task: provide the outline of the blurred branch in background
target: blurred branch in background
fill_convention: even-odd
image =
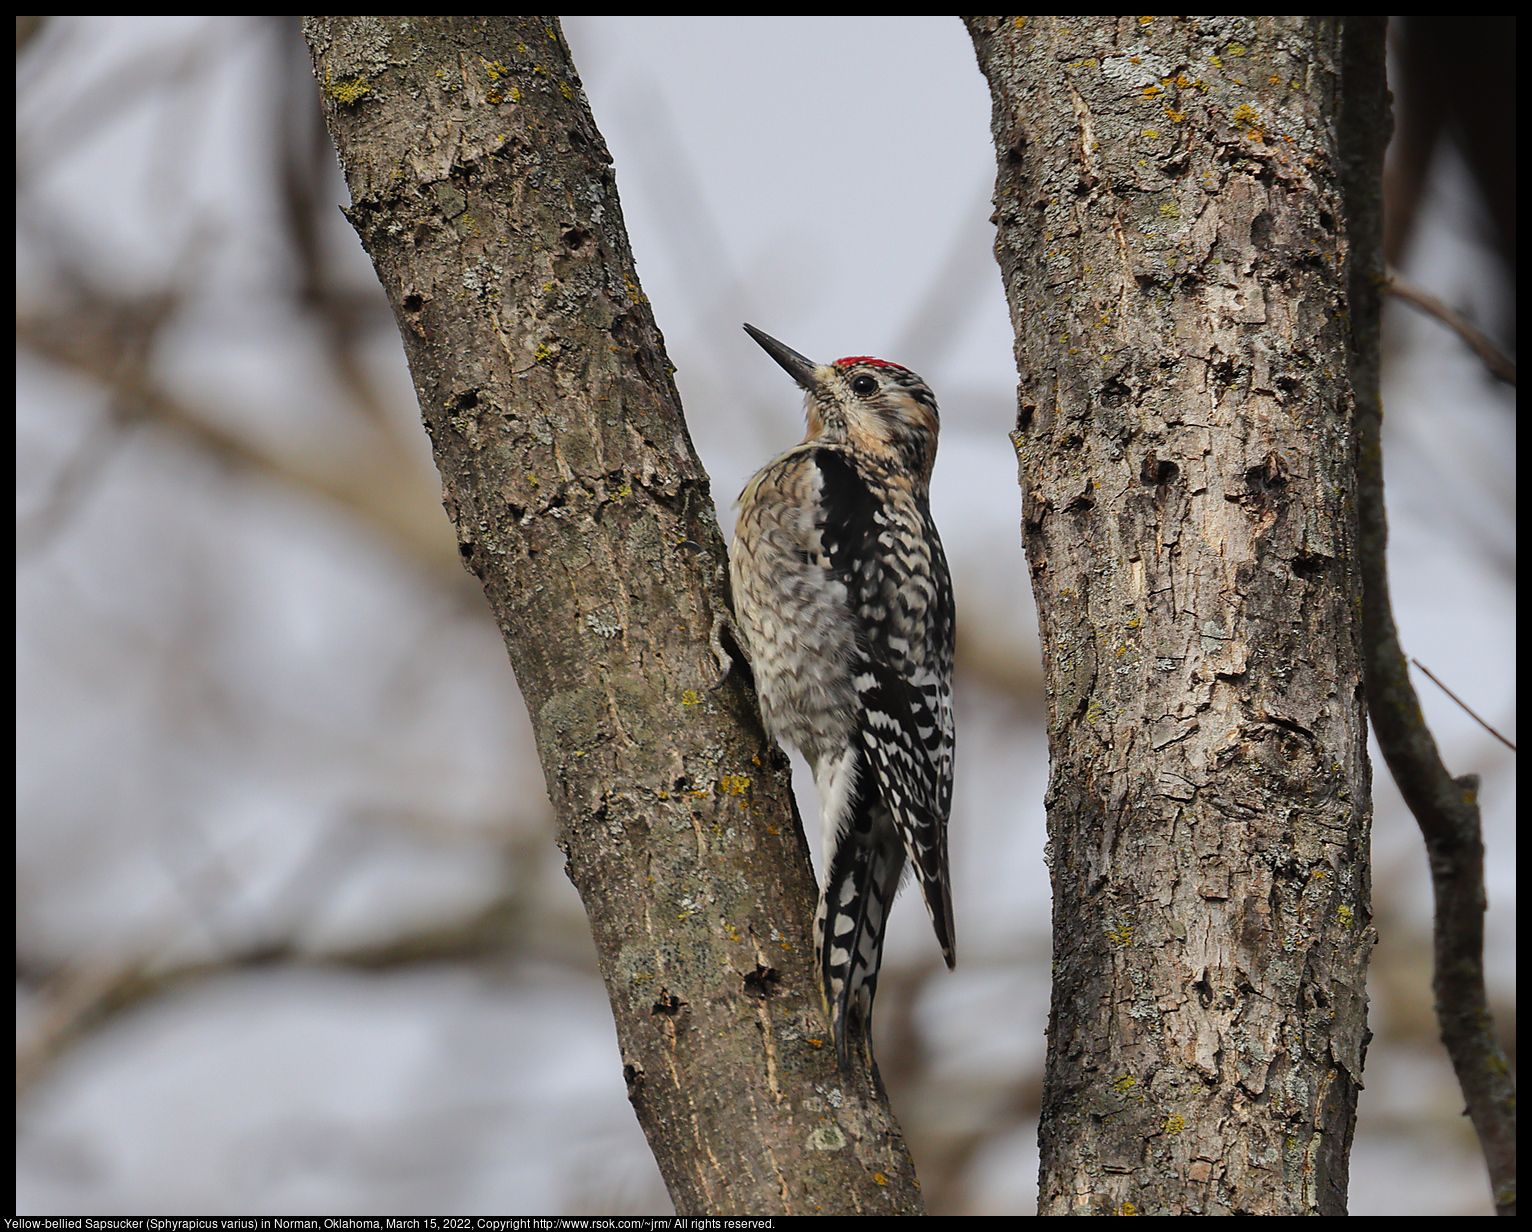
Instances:
[[[1390,294],[1442,322],[1457,333],[1482,361],[1485,367],[1493,376],[1511,386],[1516,386],[1516,365],[1491,339],[1459,313],[1450,308],[1437,298],[1414,286],[1392,270],[1388,274],[1387,290]]]
[[[327,967],[383,972],[454,963],[554,962],[586,982],[595,971],[578,904],[548,891],[547,810],[497,633],[457,554],[399,353],[393,320],[336,204],[342,190],[294,20],[242,18],[123,23],[103,45],[90,22],[18,19],[18,357],[21,362],[18,527],[22,705],[18,935],[18,1092],[25,1098],[74,1045],[143,1005],[240,970]],[[230,75],[246,89],[213,105]],[[86,210],[56,207],[61,189]]]

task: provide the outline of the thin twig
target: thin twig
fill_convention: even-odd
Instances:
[[[1419,669],[1471,717],[1515,753],[1516,745],[1507,739],[1479,716],[1438,678],[1417,659],[1411,656],[1410,662]]]
[[[1395,296],[1443,322],[1455,331],[1482,360],[1493,376],[1515,388],[1516,383],[1516,364],[1491,339],[1465,318],[1440,300],[1403,279],[1396,271],[1390,268],[1387,275],[1386,289]]]

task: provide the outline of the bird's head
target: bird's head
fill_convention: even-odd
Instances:
[[[923,486],[928,484],[935,458],[939,428],[939,412],[933,393],[918,375],[901,366],[869,356],[844,357],[827,364],[817,364],[747,323],[743,328],[797,383],[806,393],[807,440],[846,443],[864,454],[879,458],[916,478]]]

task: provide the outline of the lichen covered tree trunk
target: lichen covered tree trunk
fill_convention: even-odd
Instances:
[[[1020,377],[1015,442],[1023,491],[1023,532],[1043,632],[1052,772],[1047,802],[1054,905],[1054,982],[1042,1124],[1040,1214],[1342,1214],[1365,1038],[1365,965],[1371,942],[1368,852],[1370,793],[1354,547],[1353,410],[1346,368],[1347,234],[1336,170],[1339,23],[1324,18],[1042,18],[970,18],[969,27],[995,103],[997,250],[1014,324]]]
[[[726,674],[726,558],[705,475],[688,438],[661,337],[635,274],[610,163],[555,17],[313,17],[304,26],[353,203],[348,213],[375,265],[398,322],[463,559],[485,587],[529,711],[563,849],[592,926],[631,1099],[680,1214],[912,1213],[922,1205],[908,1153],[885,1102],[836,1074],[810,943],[814,883],[785,768],[772,757],[741,669]]]

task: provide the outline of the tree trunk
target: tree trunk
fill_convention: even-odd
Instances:
[[[1353,410],[1346,360],[1347,233],[1336,166],[1340,26],[1328,18],[1045,18],[969,19],[980,64],[991,85],[998,164],[996,246],[1015,328],[1020,379],[1015,444],[1023,489],[1023,531],[1043,633],[1052,773],[1047,803],[1054,904],[1054,984],[1041,1129],[1040,1214],[1342,1214],[1365,1041],[1365,967],[1372,940],[1368,851],[1371,806],[1354,547]]]
[[[628,1090],[679,1213],[907,1213],[921,1208],[910,1160],[886,1104],[837,1076],[816,981],[811,936],[814,883],[783,760],[773,759],[742,671],[728,673],[726,558],[705,474],[690,445],[660,335],[634,271],[610,165],[555,17],[312,17],[304,28],[354,205],[349,211],[396,314],[465,565],[483,581],[530,714],[568,868],[589,916],[613,1011]]]

